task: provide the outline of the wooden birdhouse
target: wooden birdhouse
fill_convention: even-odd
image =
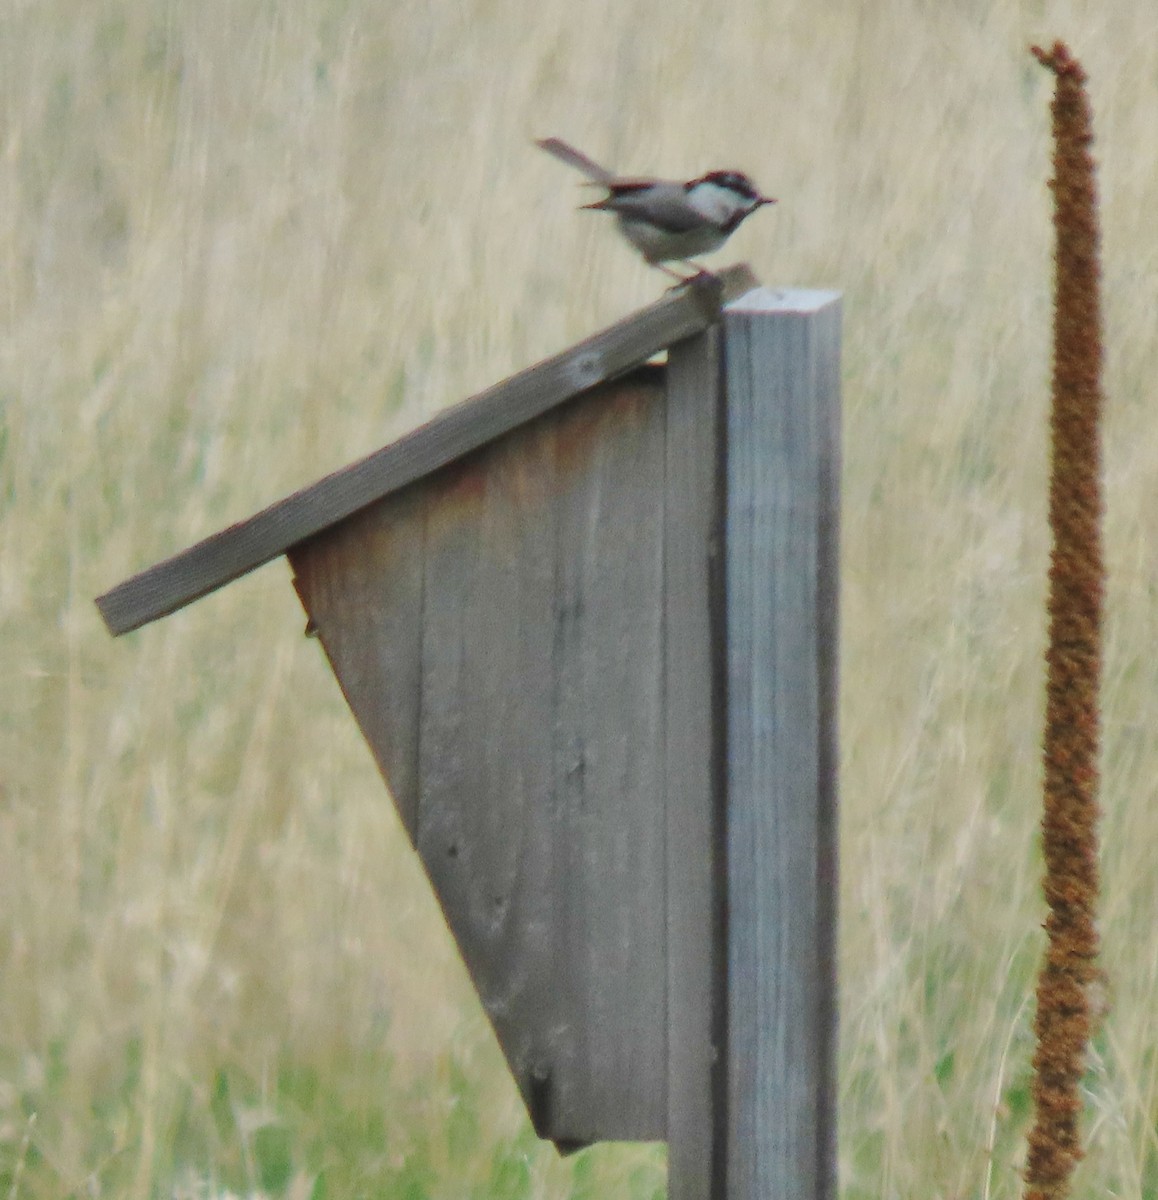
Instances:
[[[96,602],[114,635],[164,616],[282,554],[289,558],[298,594],[424,866],[539,1134],[566,1151],[602,1140],[668,1140],[670,1195],[684,1199],[835,1196],[836,723],[840,304],[834,293],[758,288],[745,268],[731,268],[716,283],[697,281],[584,342],[440,414],[414,432],[115,587]]]

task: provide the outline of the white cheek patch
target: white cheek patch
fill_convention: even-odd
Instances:
[[[733,191],[706,180],[698,184],[689,192],[687,198],[690,205],[699,213],[715,224],[722,225],[732,216],[744,207],[743,200]]]

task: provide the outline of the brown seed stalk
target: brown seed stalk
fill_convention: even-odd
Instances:
[[[1090,112],[1082,67],[1059,41],[1048,53],[1033,46],[1034,56],[1057,76],[1051,111],[1054,143],[1055,296],[1051,426],[1052,450],[1049,515],[1053,539],[1049,577],[1046,723],[1043,744],[1045,770],[1043,832],[1048,945],[1037,989],[1035,1076],[1035,1124],[1029,1136],[1025,1200],[1060,1200],[1069,1193],[1073,1169],[1082,1155],[1079,1126],[1082,1107],[1080,1088],[1090,1030],[1090,984],[1094,980],[1098,938],[1095,922],[1098,876],[1096,832],[1100,719],[1098,697],[1102,657],[1101,634],[1105,575],[1103,562],[1100,416],[1102,408],[1099,240]]]

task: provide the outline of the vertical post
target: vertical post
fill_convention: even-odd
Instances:
[[[724,389],[727,413],[725,538],[727,963],[727,1200],[835,1200],[835,1103],[837,846],[836,791],[840,300],[835,293],[760,288],[728,307],[723,320]]]
[[[665,741],[667,956],[667,1080],[668,1200],[705,1200],[723,1195],[726,1149],[723,1094],[725,998],[723,774],[725,655],[722,635],[723,406],[721,388],[720,330],[718,326],[670,347],[667,364],[665,543]]]

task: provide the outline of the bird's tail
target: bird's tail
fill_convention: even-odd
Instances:
[[[539,147],[563,162],[577,169],[594,182],[605,184],[616,178],[614,173],[601,166],[580,151],[558,138],[550,137],[536,142]]]

